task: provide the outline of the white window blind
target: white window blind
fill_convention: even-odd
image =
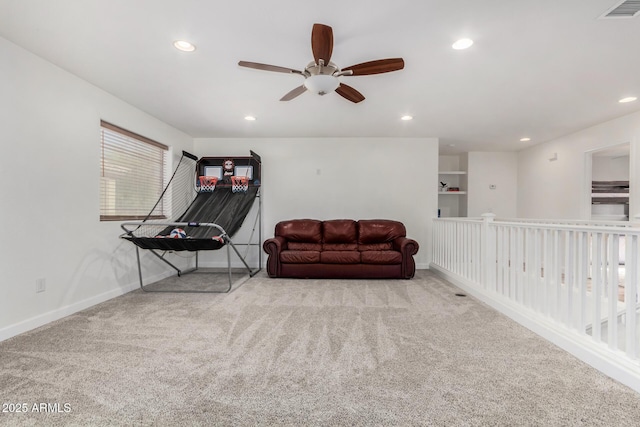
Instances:
[[[165,169],[166,155],[168,147],[164,145],[101,120],[101,159],[100,168],[101,178],[100,217],[101,221],[119,220],[145,219],[160,197],[165,185]],[[152,218],[162,218],[166,217],[162,200],[154,210]]]

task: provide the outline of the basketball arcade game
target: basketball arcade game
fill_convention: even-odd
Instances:
[[[120,227],[125,231],[120,237],[135,243],[140,287],[145,292],[199,292],[206,293],[229,292],[233,285],[231,261],[231,250],[237,255],[251,277],[260,271],[262,264],[262,252],[260,246],[262,238],[262,206],[260,194],[261,178],[261,157],[252,151],[250,157],[204,157],[199,160],[193,155],[184,151],[172,176],[154,207],[142,222],[123,222]],[[143,283],[139,249],[145,249],[177,272],[178,277],[199,270],[198,253],[202,250],[218,250],[225,246],[226,250],[228,282],[226,290],[149,289]],[[241,226],[258,198],[258,205],[250,235],[247,243],[234,243],[232,239]],[[166,259],[166,253],[185,251],[195,252],[195,267],[182,270]],[[246,261],[250,248],[256,246],[258,254],[258,266],[252,269]],[[244,255],[238,250],[238,246],[247,246]],[[180,215],[166,215],[162,212],[176,212]],[[253,242],[257,228],[258,240]],[[176,219],[167,220],[169,216]]]

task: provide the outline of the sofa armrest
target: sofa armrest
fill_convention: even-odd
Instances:
[[[270,277],[279,277],[280,273],[280,254],[282,251],[287,249],[287,242],[284,237],[280,236],[276,236],[276,237],[268,239],[264,241],[263,246],[264,251],[268,254],[267,265],[267,272]]]
[[[401,252],[403,260],[402,263],[402,276],[407,279],[412,278],[415,274],[415,262],[413,256],[419,251],[419,245],[415,240],[405,237],[400,237],[393,240],[393,249]]]

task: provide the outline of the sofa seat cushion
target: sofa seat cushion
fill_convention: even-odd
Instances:
[[[322,246],[322,250],[327,251],[354,251],[358,250],[358,246],[355,242],[353,243],[324,243]]]
[[[287,243],[287,249],[293,251],[322,251],[322,244],[318,243],[314,243],[300,242],[291,241]]]
[[[360,252],[361,256],[361,262],[365,264],[402,264],[402,254],[397,251],[364,251]]]
[[[356,264],[360,263],[361,259],[360,252],[356,251],[324,251],[320,253],[320,262],[327,264]]]
[[[383,242],[385,243],[380,243],[362,244],[358,245],[358,250],[362,252],[367,251],[389,251],[393,249],[393,245],[392,242]]]
[[[320,263],[320,251],[305,251],[285,250],[280,253],[280,261],[283,263],[297,264]]]

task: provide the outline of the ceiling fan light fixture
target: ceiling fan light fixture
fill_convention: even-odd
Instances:
[[[468,38],[464,38],[457,40],[452,46],[452,48],[456,50],[461,50],[466,49],[472,46],[474,42],[470,39]]]
[[[336,90],[340,84],[337,78],[331,75],[313,75],[306,78],[304,82],[304,86],[310,91],[319,95],[324,95],[332,92]]]
[[[195,51],[196,47],[191,43],[187,41],[183,40],[175,40],[173,44],[176,49],[186,52],[191,52]]]

